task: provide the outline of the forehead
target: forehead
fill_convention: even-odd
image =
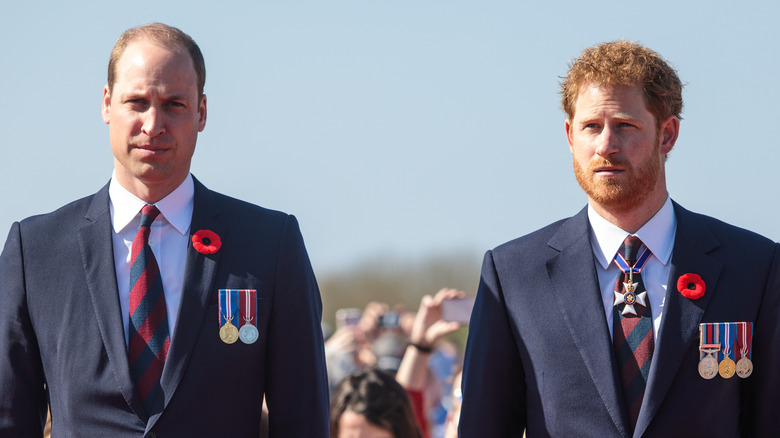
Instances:
[[[190,86],[197,89],[197,77],[192,59],[189,53],[184,49],[168,47],[159,42],[147,39],[138,39],[128,44],[117,62],[116,71],[116,85],[134,86],[143,85],[161,85],[169,87],[186,88]]]
[[[643,89],[639,86],[621,86],[588,84],[580,88],[575,105],[575,118],[588,117],[599,114],[608,113],[622,113],[636,117],[640,117],[653,116],[649,111]]]
[[[347,410],[339,417],[339,435],[343,434],[350,437],[373,438],[393,438],[393,433],[370,423],[363,415]]]

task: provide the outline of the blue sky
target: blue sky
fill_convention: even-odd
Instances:
[[[0,152],[5,159],[0,179],[0,228],[4,234],[14,220],[51,210],[95,191],[108,181],[113,163],[106,128],[100,117],[100,100],[110,48],[124,29],[155,20],[181,27],[201,45],[207,65],[208,120],[193,161],[193,173],[211,189],[298,216],[316,272],[340,270],[382,253],[407,258],[457,251],[478,253],[576,212],[587,202],[573,176],[559,102],[558,83],[570,60],[591,44],[616,39],[636,40],[658,51],[676,67],[686,87],[681,135],[666,167],[670,195],[684,206],[780,240],[780,208],[777,197],[780,144],[776,130],[780,114],[779,2],[606,2],[436,1],[220,2],[0,2],[0,97]]]

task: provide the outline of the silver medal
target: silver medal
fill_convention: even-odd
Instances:
[[[246,344],[250,344],[254,343],[258,339],[259,335],[257,328],[251,323],[246,323],[240,328],[239,333],[239,338],[242,342]]]

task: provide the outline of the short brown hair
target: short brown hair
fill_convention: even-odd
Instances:
[[[382,370],[372,370],[357,372],[346,377],[335,389],[331,399],[330,424],[330,437],[337,437],[339,432],[338,425],[340,418],[345,411],[350,411],[364,416],[368,422],[392,433],[395,438],[423,438],[414,415],[409,397],[405,389],[390,375]]]
[[[647,109],[655,116],[658,128],[663,121],[672,116],[682,119],[681,114],[683,105],[682,94],[682,84],[675,70],[656,52],[635,42],[625,41],[612,41],[585,49],[578,58],[571,61],[567,75],[561,82],[562,106],[570,121],[574,117],[576,102],[582,88],[588,85],[629,86],[627,87],[639,86],[643,87]]]
[[[197,76],[198,98],[202,97],[206,79],[205,62],[202,53],[193,39],[178,28],[161,23],[151,23],[126,30],[118,39],[111,52],[108,67],[108,83],[109,91],[112,91],[116,75],[116,65],[126,49],[132,42],[145,38],[161,43],[171,49],[182,49],[188,51],[192,59],[194,68]]]

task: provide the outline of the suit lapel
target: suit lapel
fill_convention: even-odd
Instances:
[[[647,388],[638,420],[635,435],[641,437],[664,399],[685,355],[698,334],[698,326],[717,285],[723,264],[707,254],[720,244],[717,240],[695,215],[674,203],[677,227],[664,306],[665,308],[660,331],[660,337],[657,341],[649,375]],[[699,275],[705,280],[706,288],[704,296],[696,300],[691,300],[684,297],[677,291],[677,278],[686,273],[694,273]]]
[[[586,207],[577,215],[562,224],[559,230],[547,244],[561,253],[547,261],[547,269],[563,319],[580,352],[583,362],[595,384],[610,416],[623,437],[628,435],[627,413],[621,398],[616,366],[606,322],[590,239]],[[585,328],[598,328],[593,330]]]
[[[202,327],[211,293],[216,293],[215,282],[221,251],[208,255],[202,254],[193,248],[191,236],[198,230],[211,230],[221,237],[225,237],[225,226],[215,220],[220,212],[214,194],[193,177],[195,185],[193,215],[189,232],[190,237],[187,250],[181,300],[172,343],[161,378],[162,393],[158,393],[153,414],[147,425],[147,431],[153,427],[163,410],[168,404],[181,380]],[[214,331],[218,327],[214,318]]]
[[[78,230],[79,241],[88,289],[92,300],[96,321],[111,365],[117,378],[120,393],[139,418],[146,420],[146,413],[140,399],[137,395],[130,374],[116,276],[114,261],[112,236],[108,194],[108,184],[95,195],[85,216],[85,220]]]

